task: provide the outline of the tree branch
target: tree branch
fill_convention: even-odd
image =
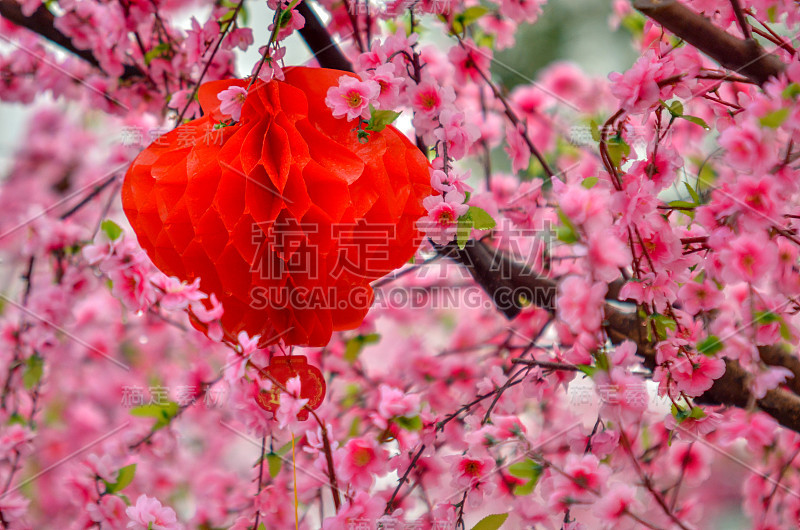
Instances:
[[[465,249],[471,249],[464,253],[449,253],[445,255],[468,267],[476,282],[490,294],[497,284],[495,277],[486,285],[481,284],[482,278],[500,276],[505,278],[502,284],[511,286],[517,293],[521,287],[531,292],[540,293],[537,305],[554,314],[557,285],[555,280],[538,277],[524,265],[498,250],[488,248],[483,242],[470,241]],[[726,372],[709,390],[696,400],[701,403],[730,405],[746,409],[751,401],[785,427],[800,433],[800,396],[780,388],[769,391],[762,399],[756,400],[750,391],[747,379],[748,374],[737,361],[726,360]],[[646,329],[634,313],[626,313],[607,303],[604,307],[606,330],[612,343],[617,344],[625,340],[633,340],[637,345],[637,353],[643,360],[643,364],[651,369],[655,368],[655,345],[647,339]],[[786,366],[791,370],[800,372],[800,360],[788,355],[773,347],[762,348],[766,353],[765,363]],[[794,388],[798,380],[797,376],[790,384]],[[494,255],[488,260],[485,255]],[[474,247],[483,247],[479,251]]]
[[[674,34],[710,57],[726,68],[743,75],[762,85],[769,79],[778,75],[784,70],[785,65],[779,57],[766,51],[753,40],[744,40],[733,36],[715,25],[711,21],[674,0],[635,0],[633,4],[635,8]]]
[[[71,39],[59,31],[54,24],[54,16],[44,5],[40,5],[28,18],[24,15],[20,6],[15,0],[0,0],[0,15],[14,24],[34,32],[58,45],[102,71],[101,65],[90,50],[81,50],[72,43]],[[144,77],[144,73],[137,67],[132,65],[124,65],[123,79],[135,77]]]
[[[353,72],[352,65],[332,39],[326,28],[322,24],[313,9],[305,2],[300,2],[296,8],[299,14],[303,16],[305,20],[305,26],[299,30],[301,36],[314,55],[321,67]]]

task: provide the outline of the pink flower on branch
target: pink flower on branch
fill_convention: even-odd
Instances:
[[[428,212],[427,216],[420,219],[418,223],[419,229],[425,232],[435,243],[444,245],[455,239],[458,226],[458,218],[467,213],[469,206],[464,204],[465,196],[457,191],[451,191],[444,195],[437,195],[426,197],[423,201],[423,205]]]
[[[339,476],[343,481],[348,482],[357,490],[363,490],[368,488],[372,485],[376,475],[382,475],[387,469],[387,454],[372,437],[363,437],[350,439],[345,446],[336,451],[335,455],[338,465],[337,469]]]
[[[157,499],[143,494],[138,497],[135,505],[127,508],[126,513],[131,520],[126,527],[136,530],[175,530],[179,528],[175,511],[171,507],[162,506],[161,502]]]
[[[357,118],[369,118],[369,105],[376,101],[381,92],[380,85],[373,80],[362,81],[352,76],[345,75],[339,78],[339,85],[328,89],[325,101],[326,105],[333,110],[333,117],[346,117],[349,122]]]
[[[239,121],[241,117],[241,113],[247,94],[247,90],[241,86],[233,86],[221,91],[217,95],[217,97],[221,103],[220,106],[220,112],[225,115],[231,116],[234,121]]]
[[[725,362],[721,359],[713,358],[700,354],[695,354],[691,360],[685,356],[679,357],[670,367],[670,371],[672,378],[676,381],[678,390],[692,397],[701,395],[711,387],[714,381],[722,376],[725,371]]]

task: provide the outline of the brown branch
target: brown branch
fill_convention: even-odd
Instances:
[[[445,255],[467,267],[470,273],[479,285],[491,295],[501,287],[509,287],[514,293],[524,289],[528,292],[539,293],[533,300],[534,304],[550,312],[555,313],[555,295],[558,286],[554,279],[538,277],[523,264],[516,261],[499,250],[488,248],[485,243],[472,240],[463,251],[453,250],[454,244],[439,248]],[[755,400],[749,388],[748,374],[737,361],[726,360],[726,372],[721,378],[715,381],[711,389],[696,400],[702,403],[731,405],[745,409],[752,402],[787,428],[800,433],[800,396],[783,389],[770,390],[762,399]],[[637,345],[637,353],[643,360],[643,364],[651,370],[655,368],[655,344],[647,339],[646,329],[636,314],[623,312],[610,304],[605,304],[605,329],[612,343],[617,344],[625,340],[633,340]],[[768,364],[786,366],[794,372],[800,373],[800,360],[773,347],[760,348],[762,358]],[[796,377],[789,383],[792,388],[800,386]],[[506,307],[498,307],[501,312],[506,313]],[[488,283],[482,283],[487,277]]]
[[[786,385],[795,393],[800,395],[800,360],[790,353],[785,351],[778,345],[762,346],[758,348],[760,355],[762,361],[768,365],[773,366],[780,366],[789,369],[794,375],[794,377],[786,381]]]
[[[17,25],[25,28],[45,38],[58,45],[102,71],[102,66],[90,50],[82,50],[75,46],[70,38],[59,31],[54,25],[55,19],[53,14],[43,5],[39,6],[30,16],[26,17],[23,13],[20,5],[15,0],[0,0],[0,16]],[[124,72],[121,78],[126,79],[136,77],[145,77],[145,73],[135,65],[124,65]]]
[[[784,70],[785,65],[779,57],[766,51],[753,40],[744,40],[733,36],[715,25],[711,21],[674,0],[635,0],[633,4],[635,8],[674,34],[710,57],[726,68],[743,75],[762,85],[769,79],[778,75]]]
[[[300,35],[314,55],[321,67],[347,71],[353,71],[350,61],[346,58],[321,22],[312,8],[305,2],[300,2],[296,8],[297,12],[305,18],[305,26],[299,30]]]

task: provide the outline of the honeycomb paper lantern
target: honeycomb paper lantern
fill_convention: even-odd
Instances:
[[[199,277],[202,291],[216,294],[225,309],[221,324],[229,339],[242,331],[261,336],[260,347],[283,340],[286,344],[320,346],[327,344],[333,331],[359,327],[375,297],[369,283],[408,262],[422,240],[415,221],[426,213],[421,200],[431,193],[428,160],[404,135],[390,126],[361,143],[354,129],[356,123],[334,117],[324,102],[327,91],[346,72],[297,67],[286,70],[285,81],[257,82],[250,88],[238,123],[225,126],[228,116],[221,115],[217,93],[233,85],[247,86],[247,80],[214,81],[201,86],[197,95],[205,116],[189,122],[164,135],[139,154],[127,172],[122,192],[123,208],[143,248],[161,272],[189,282]]]

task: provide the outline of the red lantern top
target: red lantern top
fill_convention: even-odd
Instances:
[[[247,86],[247,80],[214,81],[200,86],[198,97],[205,116],[189,122],[160,137],[137,157],[126,174],[122,194],[123,208],[143,248],[162,272],[188,282],[200,277],[203,291],[216,294],[225,309],[221,324],[230,339],[245,330],[250,336],[261,335],[260,347],[282,340],[287,344],[325,346],[333,331],[359,327],[374,298],[370,282],[405,264],[412,256],[422,240],[415,221],[425,213],[421,200],[431,193],[428,161],[422,153],[394,127],[371,133],[368,142],[359,142],[354,123],[334,117],[324,101],[328,89],[349,72],[297,67],[285,71],[285,81],[255,82],[248,92],[239,122],[227,126],[219,109],[218,93],[232,85]]]

